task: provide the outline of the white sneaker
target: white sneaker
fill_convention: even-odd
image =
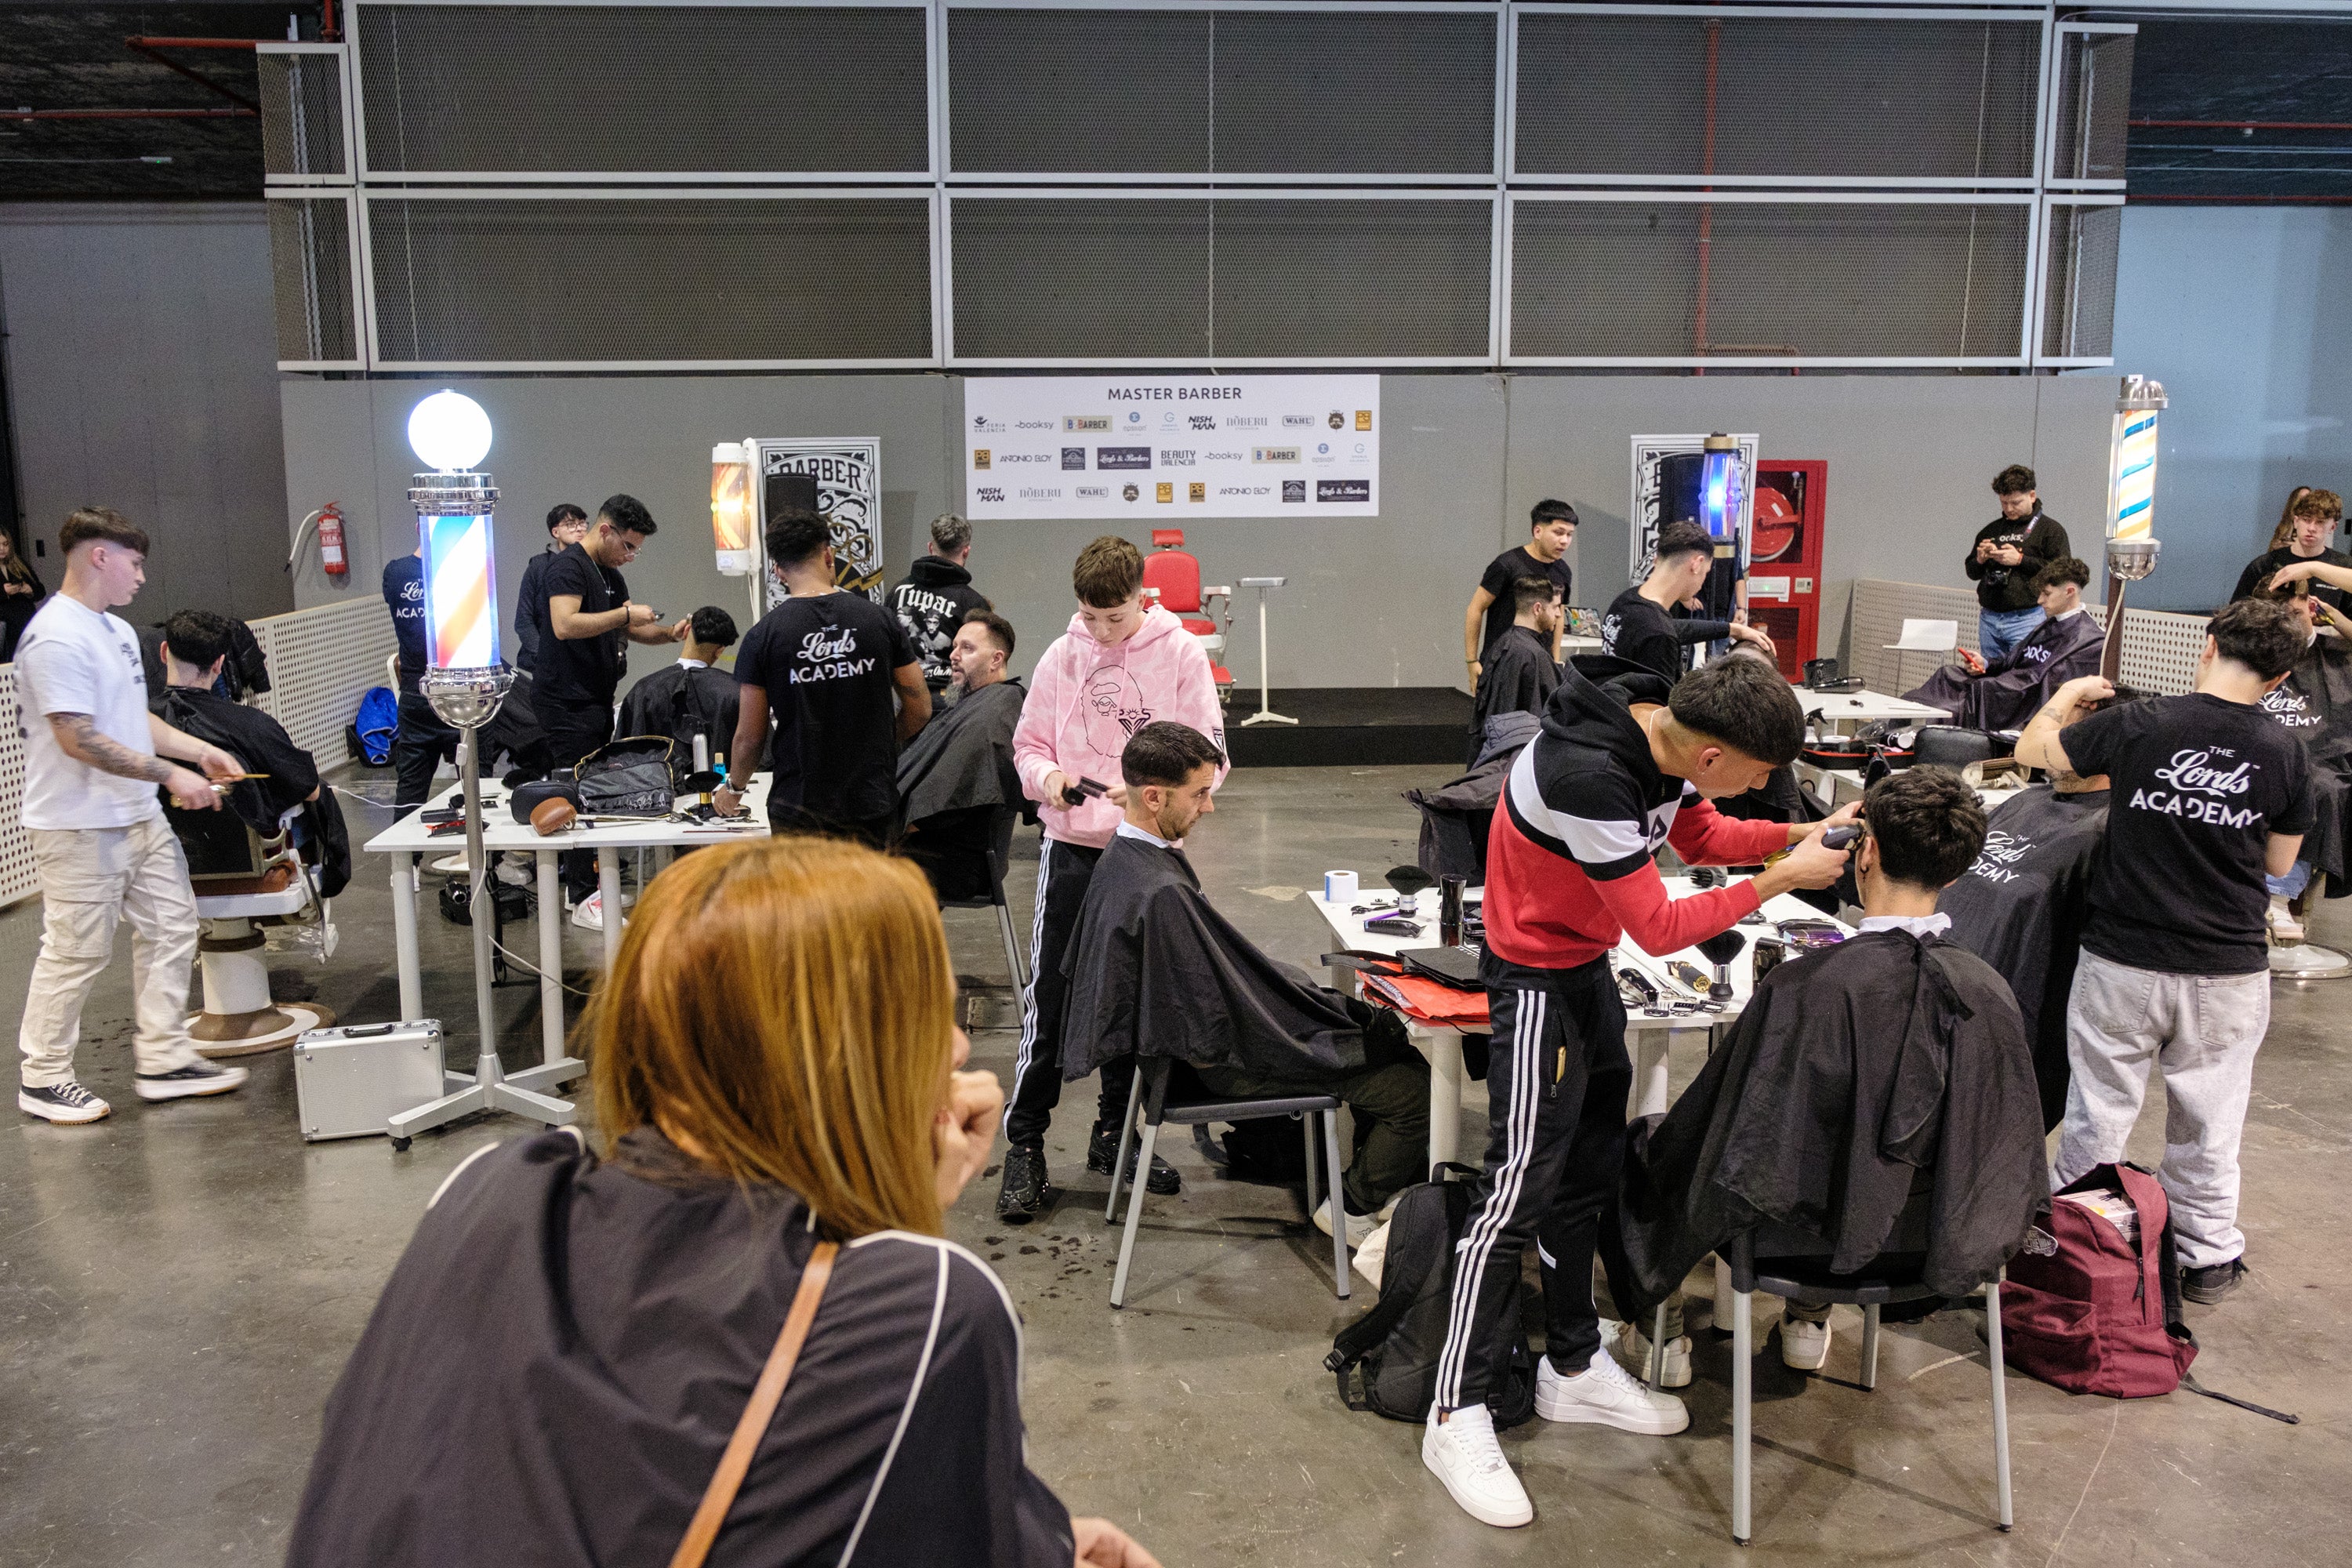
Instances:
[[[1783,1315],[1780,1326],[1781,1361],[1786,1367],[1803,1372],[1818,1372],[1825,1363],[1832,1336],[1831,1326],[1826,1321],[1817,1323]]]
[[[1347,1235],[1347,1246],[1351,1248],[1360,1247],[1383,1223],[1378,1215],[1344,1214]],[[1311,1218],[1315,1226],[1327,1236],[1331,1234],[1328,1200],[1314,1207]]]
[[[159,1074],[136,1073],[133,1090],[142,1101],[157,1102],[184,1098],[212,1096],[232,1092],[248,1081],[249,1070],[244,1068],[224,1066],[208,1061],[199,1061],[172,1071]]]
[[[2275,945],[2290,947],[2304,943],[2306,934],[2305,926],[2293,913],[2290,899],[2280,895],[2273,895],[2269,900],[2266,917],[2267,927]]]
[[[1652,1342],[1635,1323],[1601,1320],[1603,1342],[1633,1376],[1646,1384],[1651,1365]],[[1692,1380],[1692,1342],[1686,1334],[1671,1339],[1666,1344],[1662,1386],[1672,1389],[1688,1386]]]
[[[105,1118],[111,1110],[109,1103],[71,1080],[58,1085],[37,1088],[19,1087],[19,1110],[58,1124],[81,1124]]]
[[[601,891],[590,895],[573,907],[571,917],[571,924],[583,929],[600,931],[604,928]]]
[[[1475,1519],[1500,1528],[1527,1526],[1534,1517],[1531,1503],[1499,1447],[1490,1411],[1481,1403],[1454,1411],[1444,1420],[1434,1407],[1426,1420],[1422,1453],[1425,1467],[1440,1479],[1455,1502]]]
[[[1653,1393],[1619,1364],[1605,1346],[1596,1351],[1584,1373],[1564,1377],[1552,1367],[1549,1354],[1538,1357],[1535,1402],[1538,1415],[1553,1422],[1597,1424],[1643,1435],[1674,1435],[1689,1426],[1688,1411],[1677,1396]]]

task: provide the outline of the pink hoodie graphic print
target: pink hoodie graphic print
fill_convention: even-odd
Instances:
[[[1185,724],[1210,737],[1222,752],[1225,746],[1222,716],[1207,657],[1176,616],[1154,604],[1131,638],[1108,647],[1097,642],[1075,614],[1066,633],[1049,647],[1034,671],[1013,740],[1014,761],[1026,795],[1037,803],[1047,837],[1097,848],[1108,845],[1123,816],[1121,809],[1108,798],[1087,798],[1073,808],[1045,798],[1045,779],[1057,769],[1073,779],[1091,778],[1108,785],[1120,781],[1120,757],[1129,738],[1145,724],[1162,720]],[[1221,764],[1217,775],[1220,784],[1228,769]]]

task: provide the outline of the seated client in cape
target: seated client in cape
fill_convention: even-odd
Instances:
[[[948,655],[953,700],[908,742],[898,759],[896,774],[901,812],[902,851],[924,869],[940,898],[984,897],[992,887],[986,854],[995,844],[995,825],[1026,805],[1013,755],[1013,739],[1027,695],[1022,683],[1006,673],[1016,638],[1011,623],[988,609],[974,609],[957,626]]]
[[[1633,1128],[1617,1211],[1606,1220],[1602,1245],[1615,1300],[1641,1321],[1710,1252],[1769,1222],[1827,1242],[1832,1272],[1854,1273],[1891,1252],[1940,1295],[1960,1297],[1992,1277],[2020,1244],[2049,1189],[2040,1107],[2030,1050],[2010,987],[1984,961],[1948,940],[1938,893],[1967,870],[1982,846],[1986,819],[1972,793],[1948,769],[1916,767],[1884,779],[1866,794],[1856,860],[1864,916],[1859,935],[1773,968],[1695,1081],[1663,1118],[1646,1118]],[[1829,1344],[1826,1308],[1792,1301],[1782,1321],[1783,1362],[1808,1370],[1820,1367]],[[1907,1211],[1919,1234],[1897,1235]]]
[[[1062,1049],[1064,1077],[1074,1081],[1121,1055],[1173,1058],[1207,1092],[1223,1098],[1334,1093],[1352,1110],[1356,1126],[1354,1155],[1341,1181],[1351,1245],[1375,1229],[1377,1215],[1401,1189],[1425,1177],[1428,1123],[1428,1069],[1394,1019],[1267,957],[1211,907],[1182,847],[1187,836],[1213,807],[1211,792],[1222,757],[1212,741],[1187,726],[1162,721],[1143,725],[1127,743],[1120,760],[1127,794],[1123,821],[1095,868],[1064,963],[1071,987]],[[1318,1208],[1316,1224],[1328,1227],[1328,1208]]]
[[[2063,683],[2081,676],[2098,672],[2105,634],[2082,605],[2082,591],[2090,580],[2089,568],[2079,559],[2062,556],[2042,567],[2032,584],[2046,618],[2013,649],[1990,663],[1965,649],[1959,651],[1960,664],[1945,666],[1906,699],[1948,710],[1954,726],[1991,731],[2020,730]]]

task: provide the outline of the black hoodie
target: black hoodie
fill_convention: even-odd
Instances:
[[[969,568],[933,554],[917,558],[906,577],[890,591],[888,604],[913,647],[928,684],[935,693],[945,687],[952,674],[949,655],[956,633],[970,610],[993,608],[990,601],[972,587]]]
[[[1729,927],[1759,905],[1749,881],[1670,901],[1653,859],[1661,844],[1671,842],[1685,864],[1750,865],[1788,844],[1786,826],[1776,823],[1741,823],[1720,816],[1687,781],[1663,773],[1652,757],[1648,738],[1628,710],[1633,702],[1664,703],[1667,682],[1647,670],[1606,655],[1573,658],[1545,713],[1540,732],[1514,763],[1489,837],[1485,917],[1488,948],[1510,963],[1563,970],[1593,961],[1628,934],[1648,952],[1664,955]]]

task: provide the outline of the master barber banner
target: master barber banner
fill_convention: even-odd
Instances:
[[[967,517],[976,520],[1078,519],[1180,527],[1185,518],[1373,517],[1379,514],[1380,379],[1377,375],[1276,376],[1101,375],[1071,377],[977,377],[966,380],[963,429]]]

